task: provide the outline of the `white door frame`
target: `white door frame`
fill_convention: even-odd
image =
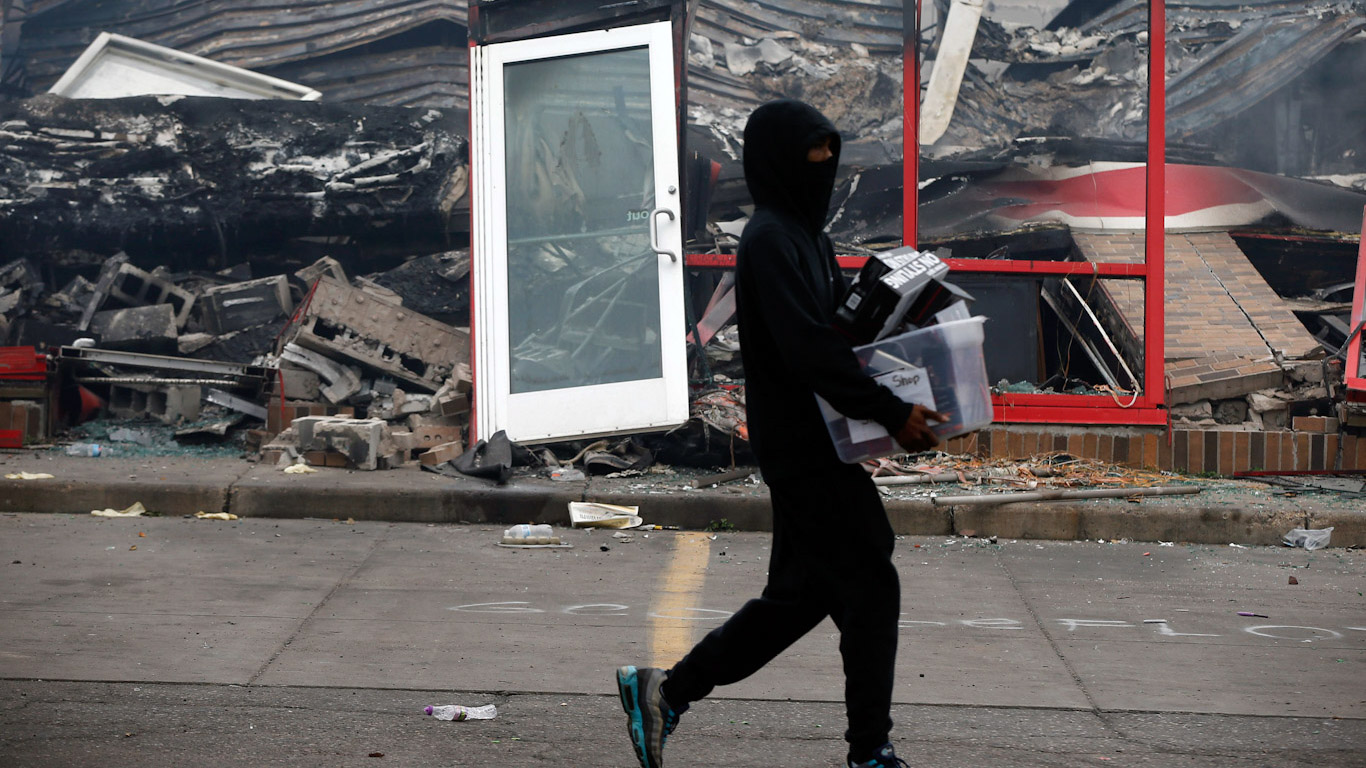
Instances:
[[[677,154],[676,99],[671,23],[658,23],[479,46],[471,52],[472,285],[476,437],[485,438],[502,429],[512,441],[529,443],[668,428],[683,423],[688,417],[681,203]],[[658,256],[662,377],[650,379],[517,394],[511,393],[508,317],[507,221],[504,89],[503,66],[508,64],[630,48],[648,48],[649,55],[656,209],[647,221]]]

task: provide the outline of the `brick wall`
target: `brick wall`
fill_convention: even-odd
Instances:
[[[943,449],[950,453],[976,455],[986,459],[1027,459],[1055,452],[1127,466],[1173,471],[1190,474],[1211,473],[1225,476],[1247,471],[1366,469],[1366,436],[1339,431],[1337,419],[1318,417],[1295,418],[1293,430],[1253,431],[1234,429],[1173,429],[1169,437],[1163,428],[1085,427],[1060,427],[1001,424],[947,442]]]

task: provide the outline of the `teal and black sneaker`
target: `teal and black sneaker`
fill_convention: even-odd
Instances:
[[[666,670],[654,668],[639,668],[627,665],[617,669],[617,682],[622,705],[628,717],[628,731],[641,768],[663,768],[662,753],[665,741],[676,727],[683,710],[674,711],[664,699],[660,687],[668,675]]]
[[[908,764],[896,756],[892,745],[888,743],[878,750],[877,754],[870,761],[855,763],[851,759],[848,763],[849,768],[906,768]]]

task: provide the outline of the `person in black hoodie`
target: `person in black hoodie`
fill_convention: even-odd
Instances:
[[[751,115],[744,132],[744,176],[757,209],[743,232],[737,258],[737,310],[751,444],[770,492],[773,511],[773,546],[766,589],[701,641],[670,670],[624,666],[617,671],[618,687],[641,768],[662,768],[663,743],[690,704],[705,697],[715,686],[735,683],[754,673],[829,616],[840,630],[848,724],[848,765],[863,768],[901,765],[888,739],[900,605],[900,580],[891,559],[895,538],[874,483],[862,466],[840,462],[816,401],[817,393],[845,416],[880,423],[909,452],[923,451],[938,444],[927,420],[944,421],[945,417],[922,406],[906,403],[862,372],[849,341],[832,325],[835,309],[847,289],[824,226],[834,185],[842,139],[833,124],[813,107],[792,99],[764,103]]]

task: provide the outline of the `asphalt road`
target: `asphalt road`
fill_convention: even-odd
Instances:
[[[571,548],[532,550],[499,548],[500,526],[245,518],[232,522],[180,518],[98,519],[86,515],[0,514],[0,764],[7,766],[634,766],[611,672],[622,663],[667,665],[762,586],[770,536],[760,533],[636,532],[628,542],[603,531],[559,531]],[[906,537],[897,544],[904,607],[894,715],[898,750],[913,766],[1366,766],[1366,560],[1359,551],[1146,544]],[[838,766],[843,756],[842,682],[834,627],[827,622],[756,676],[694,706],[668,744],[668,766]],[[497,704],[494,721],[442,722],[422,715],[425,704]]]

